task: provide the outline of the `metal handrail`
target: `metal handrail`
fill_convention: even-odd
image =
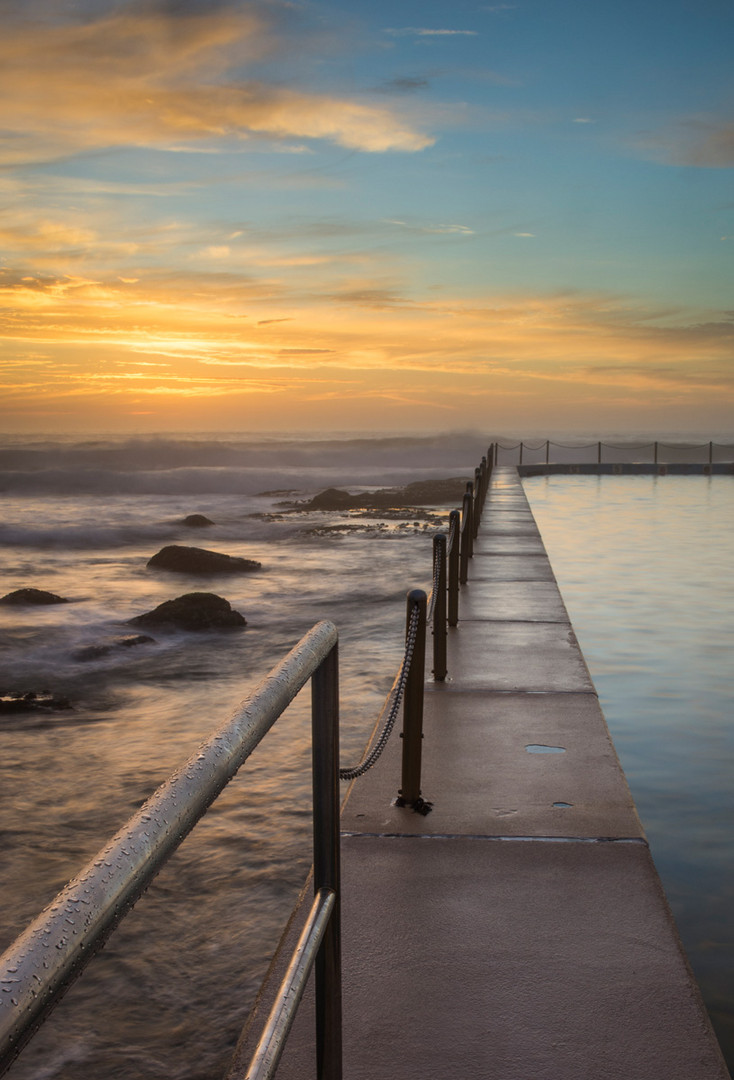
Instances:
[[[243,1080],[271,1080],[276,1071],[306,985],[334,909],[337,894],[324,888],[316,895],[288,968],[280,986],[262,1034]]]
[[[132,818],[42,912],[0,958],[0,980],[6,993],[0,994],[0,1073],[5,1071],[137,899],[308,680],[312,678],[312,709],[314,740],[314,890],[325,888],[337,896],[317,966],[317,1043],[319,1047],[320,1077],[339,1080],[341,1069],[340,981],[334,967],[340,968],[338,778],[338,634],[332,622],[317,623],[271,671],[220,729],[144,803]]]

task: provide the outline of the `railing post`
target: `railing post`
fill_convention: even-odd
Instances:
[[[475,471],[472,516],[472,539],[476,538],[478,531],[482,507],[482,495],[481,470],[477,467]]]
[[[425,649],[427,596],[423,590],[413,590],[407,594],[406,636],[409,632],[414,608],[418,608],[418,618],[412,658],[405,686],[403,713],[402,779],[398,801],[400,805],[409,805],[418,810],[422,809],[421,790],[421,771]]]
[[[313,829],[314,837],[314,894],[325,888],[335,892],[335,904],[315,964],[317,1080],[342,1080],[341,934],[340,916],[339,729],[338,646],[336,644],[312,676]]]
[[[452,510],[449,517],[450,525],[449,533],[452,538],[448,553],[448,625],[454,627],[458,624],[459,565],[460,535],[460,514],[458,510]]]
[[[446,536],[442,533],[434,536],[433,545],[434,566],[438,572],[434,574],[433,641],[433,674],[435,680],[443,681],[447,673],[447,595]]]
[[[468,491],[464,494],[463,501],[460,535],[460,584],[466,584],[468,577],[468,561],[472,554],[472,494]]]

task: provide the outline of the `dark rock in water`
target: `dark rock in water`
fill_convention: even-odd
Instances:
[[[340,489],[329,488],[313,497],[305,508],[311,510],[335,510],[348,509],[365,505],[366,495],[353,495]]]
[[[318,494],[308,502],[297,504],[297,509],[334,511],[356,509],[408,508],[422,505],[453,504],[460,506],[466,489],[466,480],[462,478],[452,478],[420,481],[412,483],[404,487],[352,494],[339,489],[331,488]]]
[[[431,505],[452,503],[461,506],[468,478],[449,478],[418,481],[409,484],[402,489],[402,495],[408,503],[422,505],[427,504]]]
[[[68,603],[68,600],[53,593],[47,591],[34,588],[23,588],[7,594],[0,599],[0,604],[9,605],[51,605],[55,604]]]
[[[39,693],[32,691],[16,692],[0,695],[0,714],[13,713],[21,713],[57,711],[69,710],[74,708],[68,699],[61,697],[56,697],[44,691]]]
[[[159,569],[181,573],[212,575],[218,575],[242,573],[261,569],[261,564],[256,561],[199,548],[176,545],[169,545],[162,549],[148,561],[147,566],[153,569]]]
[[[201,528],[215,525],[213,521],[204,515],[200,514],[191,514],[184,518],[181,522],[182,525],[192,528]]]
[[[231,629],[244,627],[247,620],[238,612],[233,610],[227,600],[214,594],[196,592],[183,595],[173,600],[166,601],[153,610],[128,620],[132,624],[146,626],[167,625],[193,631],[212,629]]]
[[[129,648],[143,644],[154,643],[154,639],[148,635],[142,634],[131,634],[112,639],[75,650],[71,655],[74,660],[85,662],[95,660],[107,655],[114,651],[124,648]]]

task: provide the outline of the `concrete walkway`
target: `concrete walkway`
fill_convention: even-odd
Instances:
[[[724,1080],[729,1076],[687,963],[591,681],[515,468],[498,468],[494,473],[469,574],[460,599],[460,625],[449,633],[447,682],[427,684],[422,789],[435,808],[427,818],[393,805],[400,781],[400,739],[394,735],[377,767],[353,784],[342,817],[344,1024],[344,1080],[694,1080]],[[312,1016],[305,1002],[278,1072],[279,1080],[314,1077]],[[238,1056],[244,1060],[252,1043],[246,1038]]]

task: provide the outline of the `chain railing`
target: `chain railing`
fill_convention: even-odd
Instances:
[[[391,735],[405,691],[418,633],[418,625],[420,617],[420,609],[417,604],[409,605],[408,622],[404,655],[399,672],[389,697],[391,703],[388,714],[379,736],[371,749],[357,766],[350,768],[340,768],[339,773],[341,780],[353,780],[359,778],[372,768],[381,755]]]
[[[393,731],[400,703],[404,700],[402,762],[402,778],[396,804],[424,814],[430,811],[432,804],[423,799],[420,788],[424,674],[426,626],[431,625],[433,640],[433,676],[436,681],[443,681],[447,675],[447,644],[448,628],[458,625],[458,603],[459,585],[467,582],[469,560],[473,554],[473,545],[489,486],[495,449],[491,446],[480,466],[475,469],[474,483],[468,481],[461,511],[450,511],[448,535],[441,533],[434,536],[433,547],[432,589],[428,597],[422,590],[414,590],[408,594],[407,602],[405,651],[399,674],[388,699],[391,703],[386,719],[374,744],[357,766],[339,769],[341,780],[356,780],[373,767],[383,752]]]
[[[535,442],[522,441],[507,445],[498,442],[494,444],[496,464],[524,466],[541,465],[656,465],[707,466],[724,465],[734,462],[734,444],[718,443],[711,441],[704,443],[672,443],[661,441],[608,443],[603,441],[576,443],[563,443],[550,440]]]

